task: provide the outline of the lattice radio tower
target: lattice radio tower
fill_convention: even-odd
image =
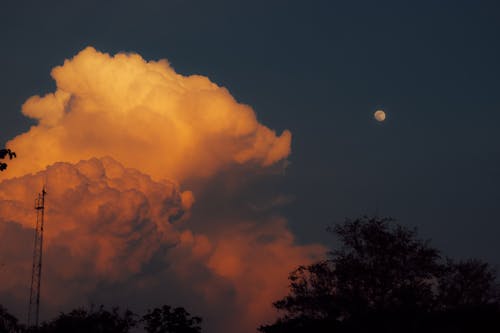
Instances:
[[[35,209],[37,213],[36,224],[34,239],[33,261],[30,293],[30,297],[28,315],[28,325],[38,327],[39,321],[40,288],[42,268],[43,241],[44,219],[44,204],[46,192],[44,185],[41,193],[39,193],[35,201]]]

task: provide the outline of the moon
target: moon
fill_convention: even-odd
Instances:
[[[377,110],[374,114],[374,118],[379,122],[383,122],[386,118],[386,113],[382,110]]]

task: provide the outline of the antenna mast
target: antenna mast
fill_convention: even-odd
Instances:
[[[39,193],[35,201],[35,209],[37,213],[36,225],[34,237],[33,263],[32,272],[28,318],[28,325],[38,327],[39,321],[40,288],[42,267],[43,240],[44,220],[44,202],[46,193],[45,186],[44,186],[41,193]]]

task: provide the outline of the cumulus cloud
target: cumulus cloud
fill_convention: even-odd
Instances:
[[[283,219],[270,217],[265,221],[243,220],[226,223],[223,228],[207,233],[197,232],[185,227],[191,203],[190,191],[181,192],[176,184],[168,181],[155,181],[149,176],[128,168],[108,157],[71,164],[59,162],[40,173],[3,181],[0,186],[0,244],[8,269],[0,275],[0,297],[22,305],[26,299],[31,266],[32,227],[34,219],[32,190],[47,181],[48,189],[45,235],[45,254],[42,296],[45,313],[54,313],[61,309],[103,299],[97,294],[103,285],[121,285],[126,289],[140,289],[144,294],[141,301],[148,303],[147,295],[153,291],[158,294],[168,295],[168,300],[180,304],[189,303],[203,313],[210,313],[214,332],[221,329],[221,325],[251,331],[259,324],[273,316],[271,302],[285,293],[287,274],[297,265],[320,257],[324,249],[319,245],[297,246]],[[192,294],[186,299],[168,290],[174,286]],[[219,312],[209,309],[218,303]],[[156,266],[155,270],[148,273],[148,266]],[[227,307],[232,308],[233,315],[228,315]],[[210,223],[212,219],[208,216],[204,223]],[[203,306],[194,302],[202,300]],[[169,285],[160,283],[169,280]]]
[[[58,90],[42,97],[33,96],[21,108],[24,114],[39,121],[30,130],[9,141],[8,146],[19,155],[1,175],[0,194],[0,298],[22,315],[26,306],[29,286],[34,218],[33,199],[44,182],[48,186],[42,289],[42,316],[52,316],[59,311],[90,302],[133,306],[138,309],[165,303],[184,306],[207,319],[204,326],[210,332],[228,331],[251,332],[274,315],[270,304],[286,292],[288,273],[297,266],[320,258],[325,251],[321,245],[297,245],[284,219],[274,210],[292,199],[282,194],[252,202],[249,187],[252,179],[267,180],[279,176],[261,172],[290,154],[291,133],[285,130],[280,136],[257,121],[254,111],[248,106],[237,103],[227,90],[198,75],[186,77],[175,73],[166,60],[146,61],[136,54],[107,55],[89,47],[51,72]]]
[[[62,65],[54,68],[51,74],[57,84],[57,90],[42,97],[34,95],[24,103],[22,111],[26,116],[36,119],[39,123],[27,132],[8,142],[7,147],[15,147],[19,158],[11,164],[5,176],[11,177],[41,170],[48,165],[62,161],[75,163],[80,160],[110,155],[125,166],[135,168],[155,178],[166,178],[181,181],[189,177],[207,177],[232,164],[252,162],[264,166],[270,165],[288,156],[290,152],[291,134],[287,129],[279,136],[272,130],[258,122],[254,111],[248,106],[236,102],[227,89],[218,86],[205,77],[197,75],[185,76],[176,73],[166,60],[146,61],[136,54],[119,54],[111,56],[88,47]]]
[[[50,167],[46,171],[2,182],[0,188],[0,225],[3,229],[0,235],[2,246],[12,247],[16,244],[7,245],[15,232],[22,234],[25,241],[17,243],[19,247],[30,248],[34,216],[32,191],[48,181],[49,191],[46,215],[49,221],[44,229],[44,237],[46,253],[46,266],[52,274],[44,277],[44,288],[50,302],[63,303],[73,296],[72,291],[89,290],[98,280],[115,281],[139,272],[155,253],[178,242],[178,230],[173,226],[182,219],[188,204],[182,201],[182,194],[176,185],[167,181],[155,182],[148,176],[122,166],[110,158],[81,161],[75,165],[59,162]],[[8,281],[27,284],[18,277],[29,277],[31,256],[12,260],[11,249],[7,258],[10,275],[0,275],[0,292],[12,291]],[[78,281],[80,288],[69,288],[61,281]],[[20,265],[22,261],[22,271],[10,270],[11,264]],[[25,230],[29,230],[30,240],[26,242]],[[20,294],[20,301],[27,295]]]

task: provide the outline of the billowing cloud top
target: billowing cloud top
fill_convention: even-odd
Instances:
[[[0,300],[21,315],[25,308],[30,276],[33,227],[35,219],[32,200],[45,182],[48,187],[44,252],[44,271],[42,293],[42,319],[89,302],[148,307],[165,303],[185,306],[208,320],[203,328],[208,332],[236,331],[246,333],[274,317],[270,304],[286,293],[287,274],[297,266],[322,257],[326,249],[318,244],[298,245],[284,219],[264,207],[249,214],[248,207],[255,207],[252,203],[243,201],[246,182],[263,176],[256,171],[287,157],[290,153],[291,133],[285,130],[280,136],[257,121],[254,111],[248,106],[237,103],[225,88],[218,87],[207,78],[195,75],[187,77],[175,73],[165,60],[148,62],[135,54],[107,55],[89,47],[51,72],[58,89],[53,93],[29,98],[21,108],[24,114],[39,121],[31,129],[8,142],[8,147],[17,152],[18,158],[9,161],[9,168],[0,174],[0,286]],[[188,184],[199,192],[180,191],[183,184]],[[265,193],[272,203],[283,201],[272,199],[273,193]]]
[[[280,136],[258,122],[254,112],[249,106],[237,103],[226,89],[218,86],[205,77],[196,75],[186,77],[175,73],[166,60],[146,61],[137,54],[119,54],[112,56],[88,47],[62,65],[53,69],[51,74],[57,85],[57,90],[42,97],[34,96],[27,100],[22,109],[24,114],[39,121],[38,125],[7,143],[18,153],[19,159],[12,162],[5,176],[10,177],[38,171],[55,162],[65,161],[74,163],[84,159],[110,155],[125,166],[135,168],[156,178],[167,178],[181,181],[189,177],[208,177],[223,167],[235,163],[255,162],[266,167],[286,157],[290,154],[291,134],[287,129]]]

